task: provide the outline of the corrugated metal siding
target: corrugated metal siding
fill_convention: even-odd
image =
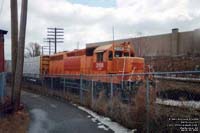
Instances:
[[[40,74],[40,56],[36,57],[26,58],[24,60],[24,68],[23,73],[34,74]]]

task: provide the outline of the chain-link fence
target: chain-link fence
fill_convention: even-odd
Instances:
[[[122,75],[123,74],[113,75],[67,75],[47,76],[41,75],[25,74],[23,80],[23,88],[29,91],[58,98],[75,102],[85,106],[105,116],[109,116],[111,119],[120,123],[131,129],[137,129],[138,132],[166,132],[199,131],[200,109],[200,71],[194,71],[190,72],[162,72]]]

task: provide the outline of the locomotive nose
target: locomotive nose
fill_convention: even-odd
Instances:
[[[144,73],[144,65],[145,67],[144,59],[143,58],[133,57],[131,58],[133,58],[132,61],[132,71],[134,68],[135,73]]]

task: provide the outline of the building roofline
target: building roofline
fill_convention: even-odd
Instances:
[[[114,40],[115,42],[122,41],[132,40],[142,38],[155,37],[159,36],[163,36],[172,34],[172,32],[170,33],[165,33],[159,34],[147,35],[135,37],[123,38]],[[113,42],[113,40],[108,40],[106,41],[96,42],[86,43],[86,48],[90,48],[95,47],[102,45],[107,45],[104,43],[108,43],[108,44]],[[184,31],[182,31],[180,32],[178,28],[173,28],[172,31],[174,30],[178,30],[178,33],[190,32],[192,32],[196,30],[197,31],[200,30],[200,28],[198,28],[194,30]]]
[[[8,31],[0,29],[0,33],[3,34],[7,34]]]

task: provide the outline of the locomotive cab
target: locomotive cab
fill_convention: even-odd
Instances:
[[[94,52],[93,56],[94,56],[93,64],[93,68],[96,72],[105,74],[127,74],[140,73],[144,72],[144,59],[139,57],[135,57],[134,49],[130,43],[128,42],[123,42],[125,43],[117,44],[112,44],[101,46],[95,49]]]

